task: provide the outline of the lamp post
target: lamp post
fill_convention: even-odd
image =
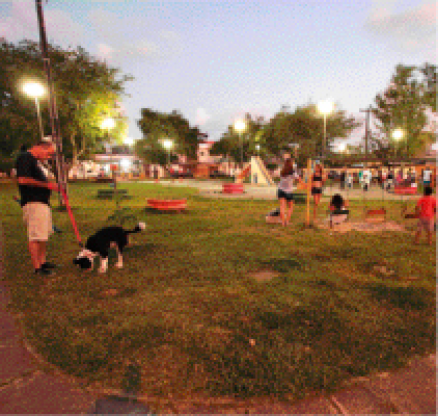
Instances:
[[[169,139],[165,139],[164,141],[163,139],[163,146],[167,151],[167,163],[169,171],[170,174],[170,153],[171,149],[173,146],[173,141]]]
[[[404,137],[404,131],[402,129],[398,128],[399,129],[395,129],[392,133],[392,138],[396,141],[398,142],[399,141]],[[395,149],[394,150],[395,152]]]
[[[243,170],[243,145],[242,134],[245,130],[246,129],[246,125],[245,121],[241,120],[237,120],[234,124],[234,129],[238,132],[240,141],[241,149],[241,166]]]
[[[104,119],[101,125],[101,129],[106,130],[107,137],[110,142],[111,140],[110,136],[109,138],[109,133],[115,126],[115,122],[113,118],[109,117],[105,119]],[[112,160],[112,154],[113,152],[112,143],[110,143],[110,151],[111,149],[110,158],[110,169],[111,169],[114,186],[114,189],[116,189],[116,173],[114,169],[113,171]]]
[[[39,104],[38,98],[44,95],[45,93],[44,87],[40,84],[36,82],[28,82],[24,84],[23,89],[26,94],[31,97],[35,99],[36,110],[37,114],[39,129],[41,139],[45,138],[44,137],[44,133]]]
[[[333,112],[334,106],[333,102],[328,100],[326,100],[318,103],[317,107],[319,112],[323,115],[324,123],[324,132],[323,139],[322,156],[326,155],[325,154],[326,147],[327,133],[327,116]]]

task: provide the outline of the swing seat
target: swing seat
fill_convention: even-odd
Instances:
[[[349,210],[347,209],[336,209],[332,211],[330,211],[330,228],[332,228],[334,224],[335,225],[340,224],[346,221],[348,221],[349,217]]]
[[[366,211],[365,216],[365,221],[368,222],[374,222],[372,223],[382,222],[386,221],[386,210],[383,208],[379,209],[371,209]]]
[[[407,219],[415,219],[419,218],[419,214],[413,213],[409,213],[405,214],[404,218]]]

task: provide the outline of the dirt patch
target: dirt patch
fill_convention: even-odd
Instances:
[[[374,233],[387,231],[396,232],[408,232],[402,225],[392,221],[382,222],[350,222],[348,221],[343,223],[334,225],[330,230],[330,226],[328,222],[318,224],[318,228],[325,229],[335,232],[344,233],[352,231],[357,231],[370,233]]]
[[[271,270],[261,270],[250,274],[250,277],[259,282],[267,282],[279,276],[279,274]]]

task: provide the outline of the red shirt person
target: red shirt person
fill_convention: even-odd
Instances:
[[[431,187],[426,186],[424,189],[424,196],[418,200],[416,208],[416,212],[419,218],[418,223],[417,231],[415,237],[415,243],[418,244],[421,232],[424,228],[427,234],[429,246],[432,244],[432,234],[434,229],[434,225],[436,213],[436,204],[437,206],[436,198],[432,194],[433,191]]]

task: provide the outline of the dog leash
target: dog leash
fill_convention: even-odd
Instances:
[[[81,248],[83,245],[77,226],[76,222],[71,209],[67,195],[64,189],[61,184],[61,186],[59,186],[60,190],[62,196],[68,213],[70,218],[71,223],[73,227],[76,237],[77,240]]]

